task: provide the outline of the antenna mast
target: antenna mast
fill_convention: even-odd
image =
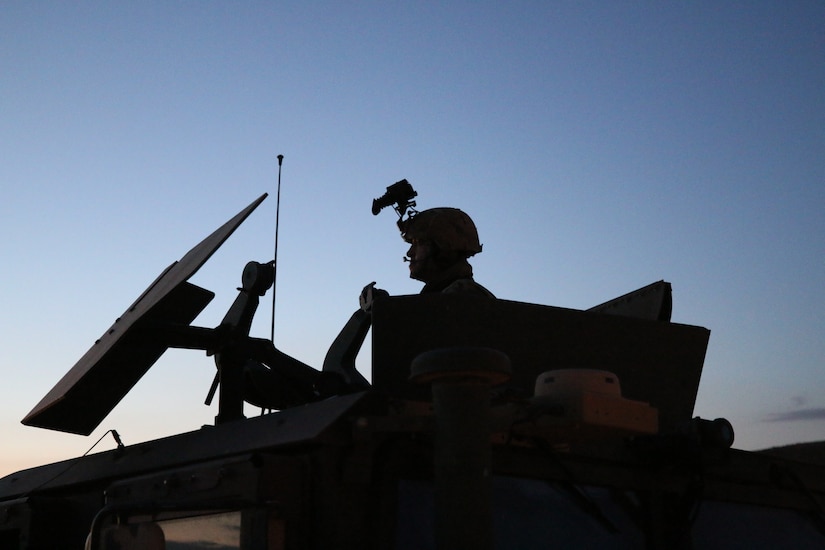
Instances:
[[[280,199],[281,177],[281,168],[284,156],[280,154],[277,156],[278,162],[278,177],[276,197],[276,212],[275,235],[274,249],[273,270],[272,301],[271,332],[271,340],[274,345],[275,317],[276,289],[277,271],[278,243],[279,215]]]

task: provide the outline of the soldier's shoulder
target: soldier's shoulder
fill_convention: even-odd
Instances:
[[[441,291],[444,293],[458,293],[470,295],[475,295],[490,298],[495,298],[494,294],[471,278],[462,278],[453,282]]]

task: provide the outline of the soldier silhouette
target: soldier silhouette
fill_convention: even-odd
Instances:
[[[482,251],[476,227],[471,218],[464,212],[456,208],[440,207],[423,211],[399,222],[402,238],[410,245],[405,258],[409,265],[409,276],[424,283],[421,293],[431,293],[435,292],[452,293],[457,292],[485,297],[494,298],[492,293],[474,280],[472,267],[467,259]],[[387,294],[383,290],[375,288],[375,283],[371,283],[363,289],[359,301],[362,309],[368,313],[376,296]]]
[[[411,214],[407,219],[399,220],[398,225],[403,239],[410,245],[405,257],[409,265],[409,277],[424,283],[421,293],[456,293],[488,299],[496,298],[491,292],[474,280],[472,267],[467,259],[482,251],[476,227],[471,218],[458,208],[438,207]],[[371,326],[373,302],[380,297],[390,295],[387,291],[375,287],[376,282],[372,282],[364,287],[359,297],[359,307],[333,342],[324,361],[323,370],[337,374],[349,388],[359,389],[369,385],[355,368],[355,358]]]

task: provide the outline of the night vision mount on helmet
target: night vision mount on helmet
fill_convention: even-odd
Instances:
[[[470,216],[458,208],[446,207],[431,208],[420,212],[415,209],[416,203],[410,199],[417,197],[417,193],[405,178],[388,187],[385,195],[373,200],[372,213],[376,216],[384,207],[392,205],[399,217],[397,224],[403,239],[411,244],[413,240],[433,242],[442,252],[457,253],[467,258],[483,251],[476,227]]]

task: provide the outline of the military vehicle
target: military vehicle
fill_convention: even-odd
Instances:
[[[360,309],[332,343],[320,370],[276,350],[272,341],[248,335],[260,299],[273,284],[273,261],[245,265],[238,296],[217,328],[191,324],[215,294],[187,281],[264,199],[262,195],[165,270],[23,420],[25,425],[89,435],[169,347],[204,351],[216,361],[218,408],[215,424],[173,436],[117,448],[22,471],[0,479],[0,549],[212,549],[643,548],[647,549],[764,548],[825,548],[825,467],[732,448],[733,430],[727,420],[694,418],[693,410],[710,330],[670,322],[671,285],[662,280],[586,311],[510,301],[441,294],[378,297],[372,306],[372,370],[370,383],[354,367],[367,327]],[[402,210],[410,205],[410,188],[396,198],[389,190],[372,212],[393,203]],[[269,413],[245,419],[244,402],[260,407]]]

